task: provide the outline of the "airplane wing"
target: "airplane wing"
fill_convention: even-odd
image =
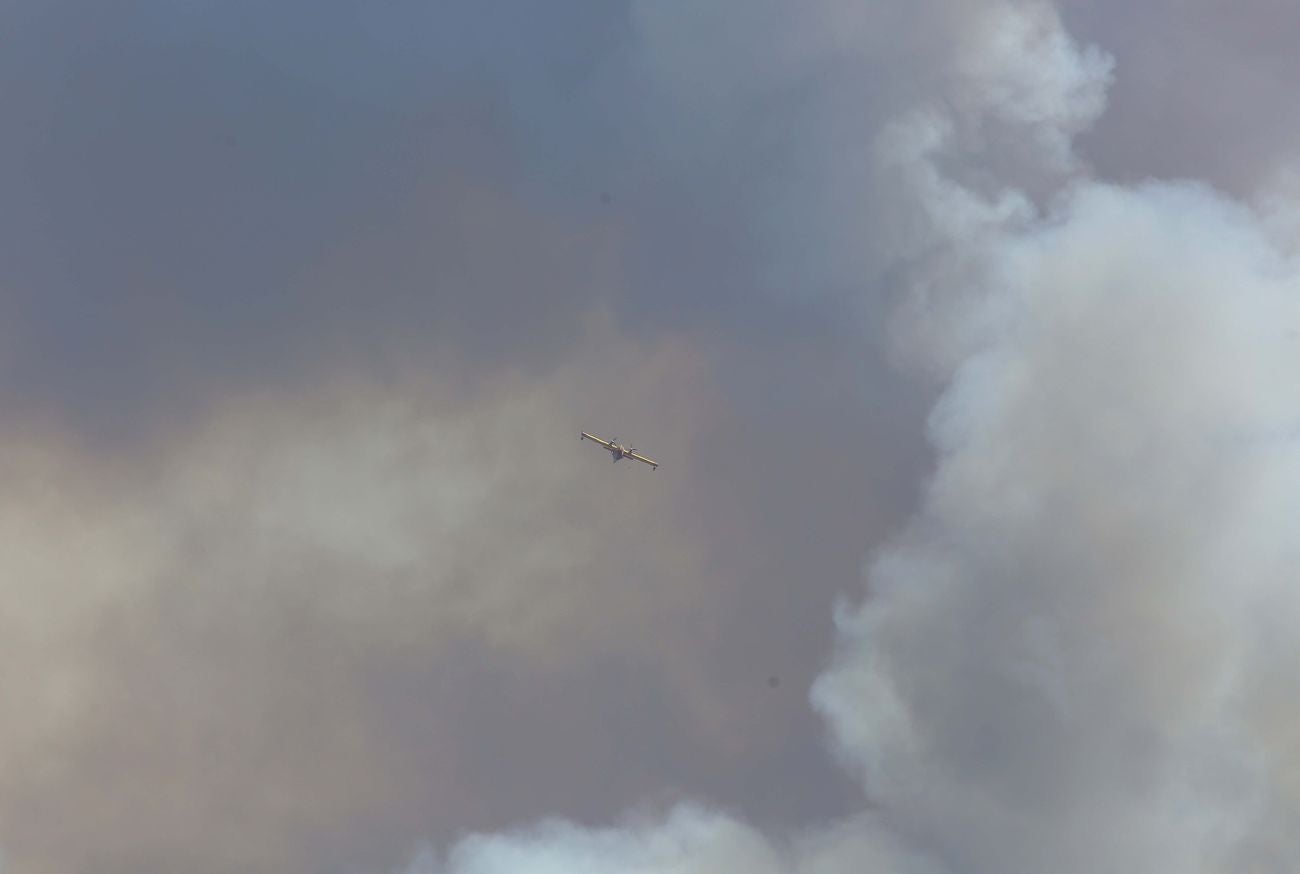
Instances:
[[[613,444],[595,436],[584,431],[585,432],[581,432],[581,438],[589,439],[602,446],[607,449],[611,449]]]
[[[651,465],[653,469],[657,469],[658,464],[654,460],[632,451],[628,456],[629,457],[647,464]]]

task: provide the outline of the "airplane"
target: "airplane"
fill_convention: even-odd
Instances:
[[[630,458],[651,465],[653,470],[657,470],[658,463],[653,460],[637,453],[630,447],[625,447],[617,443],[617,439],[611,441],[607,441],[583,431],[579,440],[590,439],[604,448],[612,454],[615,463],[622,458]]]

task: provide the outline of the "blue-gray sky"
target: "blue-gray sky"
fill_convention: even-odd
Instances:
[[[612,870],[1023,873],[1045,870],[1290,871],[1300,853],[1284,827],[1300,796],[1283,771],[1299,760],[1290,674],[1296,656],[1273,627],[1297,608],[1282,581],[1296,541],[1277,518],[1293,507],[1296,398],[1286,379],[1296,316],[1294,52],[1297,12],[1266,0],[1234,5],[998,0],[753,2],[131,2],[13,0],[0,9],[0,318],[0,665],[0,850],[12,872],[269,870],[291,872],[569,870],[580,857]],[[580,428],[630,441],[662,462],[657,472],[617,465],[576,439]]]

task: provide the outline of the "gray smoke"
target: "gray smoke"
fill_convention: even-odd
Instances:
[[[1169,178],[1188,177],[1203,180],[1238,197],[1253,199],[1275,184],[1278,174],[1295,165],[1294,141],[1300,133],[1300,118],[1289,110],[1291,86],[1300,70],[1292,39],[1300,25],[1300,7],[1275,0],[1249,0],[1229,6],[1209,0],[1158,0],[1138,6],[1113,0],[1065,0],[1060,4],[1069,29],[1079,38],[1104,45],[1122,71],[1110,93],[1107,113],[1080,143],[1103,176],[1132,184],[1149,177]]]
[[[1290,872],[1300,867],[1295,573],[1300,460],[1297,165],[1291,147],[1289,10],[1263,0],[1233,6],[982,0],[641,1],[498,4],[141,3],[127,16],[81,0],[14,4],[14,49],[0,54],[14,136],[0,137],[5,324],[0,362],[0,839],[9,872],[265,871],[508,874],[560,871],[955,874]],[[666,463],[657,473],[612,465],[576,439],[579,426],[631,440]]]
[[[1048,6],[988,3],[964,22],[960,89],[903,113],[873,141],[875,172],[897,178],[905,232],[891,248],[908,294],[894,322],[898,352],[945,384],[928,424],[937,464],[912,524],[870,561],[864,600],[838,610],[834,661],[812,690],[843,764],[860,778],[868,813],[827,829],[762,837],[733,817],[690,807],[607,831],[552,822],[514,835],[472,837],[452,849],[445,869],[460,874],[560,870],[841,872],[854,871],[1032,874],[1045,871],[1285,872],[1300,866],[1297,699],[1300,689],[1300,650],[1291,631],[1300,613],[1294,582],[1300,546],[1294,523],[1300,502],[1300,269],[1270,217],[1196,182],[1113,185],[1082,174],[1069,143],[1099,111],[1110,68],[1100,54],[1073,45]],[[1006,176],[982,159],[1005,137],[1035,162]]]
[[[392,385],[342,379],[290,398],[274,392],[237,395],[155,448],[146,462],[127,458],[113,467],[55,431],[6,429],[0,526],[6,692],[0,711],[0,819],[13,871],[166,870],[175,860],[194,858],[196,868],[310,870],[386,853],[375,844],[426,833],[418,816],[445,815],[468,781],[499,778],[462,763],[467,750],[501,758],[502,741],[478,723],[545,689],[561,711],[572,702],[571,675],[590,676],[586,663],[645,660],[666,693],[687,700],[702,733],[732,730],[687,671],[653,656],[694,613],[713,609],[707,555],[694,520],[669,508],[691,503],[689,476],[631,478],[580,448],[570,412],[593,404],[670,457],[690,458],[707,417],[708,380],[698,355],[678,340],[643,347],[596,320],[574,365],[552,372],[493,379],[468,399],[436,376]],[[570,728],[551,750],[562,764],[612,742],[603,725]],[[527,436],[538,432],[569,435],[546,459],[532,457]],[[652,399],[659,420],[630,399]],[[450,705],[466,693],[477,710]],[[628,516],[659,521],[627,526]]]

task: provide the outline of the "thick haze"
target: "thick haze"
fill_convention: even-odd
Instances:
[[[1278,2],[1120,4],[1019,0],[465,3],[133,2],[110,10],[83,0],[6,3],[6,51],[0,57],[0,478],[0,848],[6,873],[225,871],[540,874],[572,871],[947,874],[1125,871],[1271,874],[1299,869],[1300,536],[1300,174],[1290,96],[1299,13]],[[576,438],[582,428],[644,448],[662,467],[618,465]]]

